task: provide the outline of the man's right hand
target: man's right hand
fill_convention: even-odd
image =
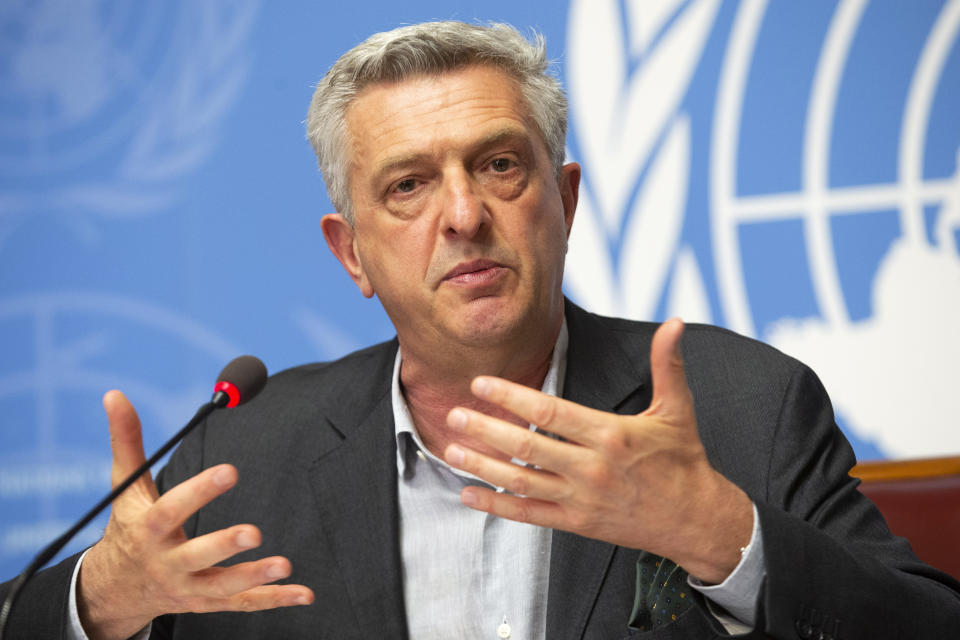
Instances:
[[[269,585],[291,574],[291,564],[286,558],[276,556],[226,567],[212,566],[244,550],[259,546],[262,536],[256,527],[245,523],[188,540],[181,526],[193,513],[235,485],[239,474],[231,464],[210,467],[160,496],[149,472],[145,474],[114,501],[111,516],[103,538],[86,555],[81,566],[77,594],[79,615],[89,638],[128,638],[147,625],[153,618],[166,613],[259,610],[312,603],[315,595],[303,585]],[[131,404],[120,391],[108,391],[103,400],[109,423],[113,459],[112,480],[114,487],[145,461],[139,418]]]

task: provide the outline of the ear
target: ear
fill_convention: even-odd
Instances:
[[[341,214],[336,213],[324,215],[321,221],[323,234],[328,246],[360,290],[363,296],[369,298],[373,296],[374,290],[364,270],[359,256],[354,228]]]
[[[559,182],[560,193],[564,209],[564,215],[568,239],[571,230],[578,200],[579,188],[581,173],[580,165],[576,163],[568,163],[562,167]]]

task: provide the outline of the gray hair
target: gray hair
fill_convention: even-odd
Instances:
[[[306,122],[307,136],[315,152],[332,203],[352,224],[353,214],[347,171],[348,140],[345,119],[350,104],[365,87],[375,83],[400,81],[414,76],[449,72],[473,65],[493,66],[505,72],[516,80],[531,113],[531,117],[543,138],[558,177],[565,158],[565,141],[567,122],[567,101],[559,82],[551,73],[543,36],[534,32],[531,42],[509,24],[494,24],[484,26],[447,21],[417,24],[375,34],[340,57],[317,86],[309,108]]]

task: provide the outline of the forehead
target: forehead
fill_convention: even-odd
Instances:
[[[372,84],[361,91],[347,110],[346,120],[351,152],[351,163],[371,163],[384,156],[464,143],[488,129],[515,129],[528,134],[536,130],[517,82],[505,72],[490,66],[472,66],[435,75],[420,75],[398,82]]]

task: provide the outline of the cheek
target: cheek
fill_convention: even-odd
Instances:
[[[544,273],[548,273],[552,279],[554,274],[562,274],[567,250],[567,235],[565,222],[561,209],[549,208],[541,212],[526,230],[528,249],[533,259],[540,263],[540,270]]]
[[[378,225],[376,229],[364,229],[366,241],[361,244],[361,253],[368,276],[378,291],[402,287],[404,282],[417,281],[422,278],[429,264],[430,256],[430,248],[427,237],[416,222],[392,220],[390,224]]]
[[[547,199],[539,201],[539,206],[532,207],[535,212],[530,218],[527,232],[531,238],[536,238],[537,248],[552,254],[555,250],[564,251],[567,233],[563,207],[558,194],[550,193]]]

